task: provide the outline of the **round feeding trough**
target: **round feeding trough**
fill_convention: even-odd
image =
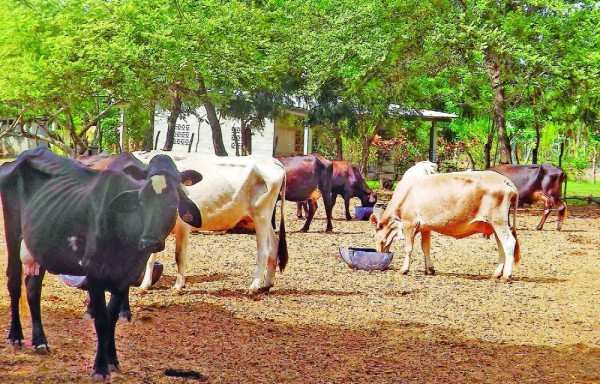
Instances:
[[[60,274],[56,276],[65,284],[70,287],[81,288],[79,289],[87,290],[87,278],[84,276],[80,276],[66,275]],[[152,281],[151,285],[154,285],[160,278],[162,274],[163,270],[163,265],[158,262],[154,262],[154,266],[152,276]],[[138,287],[141,285],[144,276],[143,272],[138,280],[134,285]]]
[[[369,220],[370,217],[373,212],[373,207],[366,207],[358,206],[356,207],[355,208],[355,216],[357,220]]]
[[[381,253],[375,251],[377,250],[370,248],[348,248],[340,247],[339,252],[341,257],[350,268],[369,271],[374,270],[385,270],[390,264],[393,258],[393,252]]]

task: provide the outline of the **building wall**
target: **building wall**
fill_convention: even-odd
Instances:
[[[302,153],[302,145],[298,146],[298,142],[302,143],[302,127],[297,127],[290,123],[284,118],[277,118],[276,120],[266,119],[262,132],[255,132],[252,137],[252,153],[270,156],[285,156]],[[215,154],[214,147],[212,141],[212,132],[208,120],[204,118],[199,121],[196,115],[180,115],[177,121],[173,151],[187,151],[191,140],[191,152],[203,154]],[[229,156],[235,156],[236,152],[235,148],[234,131],[241,151],[240,121],[235,119],[219,117],[222,131],[223,142]],[[154,141],[156,149],[163,149],[166,139],[169,111],[159,111],[155,114],[154,129]],[[205,110],[203,106],[196,111],[197,116],[206,116]]]
[[[6,136],[0,140],[0,150],[2,156],[15,156],[26,150],[34,148],[38,146],[46,147],[48,145],[44,142],[35,140],[16,136]],[[27,130],[31,132],[36,132],[36,130],[42,135],[47,135],[45,128],[39,127],[37,123],[34,122],[29,124]],[[3,125],[5,127],[12,123],[12,120],[6,119],[2,119]],[[20,132],[20,127],[15,127],[15,133]]]

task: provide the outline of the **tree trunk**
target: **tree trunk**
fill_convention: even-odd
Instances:
[[[242,120],[241,132],[242,150],[242,155],[245,156],[251,155],[252,151],[252,134],[251,129],[248,125],[248,122],[243,119]]]
[[[538,152],[541,138],[540,125],[538,120],[537,105],[537,101],[538,89],[534,88],[532,99],[533,108],[534,122],[534,126],[536,137],[534,146],[532,149],[532,164],[538,164]]]
[[[489,49],[485,50],[485,61],[486,67],[491,83],[494,96],[493,109],[493,119],[495,123],[498,135],[498,140],[500,152],[500,164],[511,164],[511,148],[510,141],[507,134],[505,117],[504,114],[504,105],[505,101],[504,90],[501,80],[501,67],[496,53]]]
[[[336,160],[343,160],[343,146],[341,134],[341,131],[337,123],[334,123],[333,130],[335,138],[335,142]]]
[[[562,160],[564,152],[565,144],[566,146],[567,137],[565,137],[563,141],[560,144],[560,149],[558,162],[559,164],[559,168],[562,168]]]
[[[366,177],[367,171],[367,165],[370,147],[378,131],[378,127],[376,126],[371,133],[368,132],[368,128],[366,126],[367,122],[363,120],[360,124],[364,124],[365,132],[363,139],[363,142],[361,154],[361,158],[359,166],[359,170],[362,175]]]
[[[487,137],[487,140],[484,146],[484,153],[485,157],[484,162],[484,169],[487,169],[491,167],[491,152],[493,144],[494,134],[494,121],[490,119],[490,126]]]
[[[220,124],[215,107],[208,96],[205,84],[203,77],[199,74],[198,79],[198,90],[196,91],[197,95],[202,101],[207,113],[208,120],[211,127],[213,144],[216,156],[228,156],[223,143],[222,133]]]
[[[150,151],[154,149],[153,147],[154,139],[154,122],[155,108],[155,104],[154,101],[149,109],[149,122],[143,146],[143,150],[146,151]]]
[[[166,141],[162,151],[171,151],[174,144],[176,123],[179,116],[181,112],[181,100],[178,88],[176,87],[170,87],[169,91],[171,95],[171,101],[170,114],[168,119]]]

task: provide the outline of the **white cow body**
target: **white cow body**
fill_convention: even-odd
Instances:
[[[284,268],[287,261],[287,248],[284,256],[278,253],[278,238],[270,224],[280,191],[285,195],[285,170],[282,164],[275,158],[259,155],[236,157],[222,157],[172,152],[153,151],[133,154],[143,162],[148,162],[155,154],[164,153],[171,157],[180,171],[191,169],[195,170],[203,176],[203,180],[196,185],[188,187],[188,196],[199,208],[202,215],[202,226],[194,229],[206,231],[222,231],[233,228],[244,219],[251,219],[256,230],[257,248],[257,272],[249,289],[252,294],[261,289],[260,282],[267,264],[267,273],[263,288],[268,289],[273,285],[275,270],[279,259],[280,271]],[[176,259],[178,266],[178,273],[175,289],[179,291],[184,287],[187,249],[191,227],[179,219],[174,228],[176,239]],[[150,285],[154,261],[151,257],[140,289],[147,289]],[[285,246],[285,232],[282,213],[280,232],[279,247]]]
[[[402,179],[409,177],[418,176],[422,176],[432,174],[436,174],[438,169],[437,164],[429,161],[420,161],[413,166],[408,169],[403,175]]]

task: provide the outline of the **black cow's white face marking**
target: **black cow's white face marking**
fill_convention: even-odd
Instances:
[[[156,194],[161,194],[166,187],[167,189],[167,184],[166,179],[164,175],[155,175],[150,178],[152,187]]]
[[[69,236],[67,239],[69,246],[72,250],[73,252],[77,252],[78,248],[77,243],[77,237],[75,236]]]

